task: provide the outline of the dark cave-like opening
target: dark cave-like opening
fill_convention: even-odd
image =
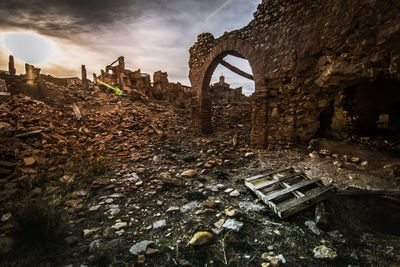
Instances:
[[[391,79],[382,79],[374,82],[364,81],[341,90],[333,101],[319,115],[320,127],[316,135],[318,137],[323,137],[328,139],[347,140],[358,143],[363,143],[393,150],[400,151],[400,81]]]
[[[379,80],[373,83],[365,82],[345,89],[344,92],[345,96],[349,99],[349,109],[355,117],[354,132],[363,135],[383,135],[394,134],[400,130],[400,81],[392,80]]]

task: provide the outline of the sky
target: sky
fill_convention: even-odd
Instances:
[[[189,86],[188,71],[189,48],[197,41],[197,35],[203,32],[211,32],[217,38],[225,32],[240,28],[248,24],[252,19],[257,6],[262,0],[9,0],[0,2],[0,31],[1,35],[0,52],[0,69],[8,70],[8,56],[14,53],[17,73],[23,73],[25,61],[42,69],[42,73],[49,74],[58,77],[80,77],[80,65],[85,64],[90,80],[93,72],[97,74],[119,56],[124,56],[127,69],[134,70],[138,69],[151,75],[158,70],[167,71],[170,82],[180,82]],[[224,75],[233,88],[241,86],[248,93],[254,90],[254,83],[233,73],[224,67],[218,66],[212,78],[212,83],[218,81],[220,74]],[[227,56],[226,60],[250,74],[251,69],[247,61]],[[21,33],[29,33],[28,39],[21,38]]]

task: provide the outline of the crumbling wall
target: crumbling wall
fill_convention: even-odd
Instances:
[[[217,59],[229,54],[237,54],[249,60],[255,78],[256,90],[253,100],[252,114],[253,132],[252,140],[255,145],[278,144],[284,145],[308,141],[316,134],[320,127],[320,115],[334,101],[336,109],[335,113],[346,112],[340,105],[340,94],[345,88],[365,81],[373,82],[379,79],[389,79],[400,80],[400,7],[400,1],[357,0],[293,1],[264,0],[258,7],[251,22],[242,29],[229,32],[218,38],[214,38],[211,34],[205,33],[198,36],[198,40],[190,50],[189,68],[192,86],[198,93],[197,107],[193,107],[194,120],[204,129],[208,127],[210,115],[208,101],[204,87],[209,86],[209,70],[214,70]],[[345,120],[347,114],[337,114],[336,118]],[[244,46],[251,47],[244,50]]]
[[[133,71],[125,69],[124,57],[119,57],[113,64],[106,66],[105,71],[101,69],[101,75],[97,77],[94,73],[94,80],[98,85],[97,81],[101,81],[111,85],[119,87],[129,93],[133,89],[142,93],[151,99],[166,100],[172,103],[179,104],[183,102],[190,102],[192,95],[192,91],[190,87],[181,85],[180,83],[172,83],[168,81],[168,74],[165,72],[158,71],[153,74],[153,86],[151,83],[150,75],[142,73],[140,69]],[[112,65],[118,61],[118,65],[112,67]]]

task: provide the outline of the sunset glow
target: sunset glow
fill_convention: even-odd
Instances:
[[[53,43],[48,39],[44,37],[37,34],[22,32],[12,32],[8,33],[4,33],[2,37],[4,45],[10,52],[14,57],[24,62],[31,64],[42,64],[49,60],[53,53]]]

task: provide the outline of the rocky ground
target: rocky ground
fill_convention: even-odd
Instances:
[[[371,145],[342,143],[318,139],[305,146],[290,148],[274,148],[269,151],[254,150],[248,147],[250,109],[248,105],[217,105],[214,109],[214,133],[206,138],[191,129],[188,108],[182,105],[178,107],[162,102],[133,101],[129,96],[117,96],[105,91],[94,89],[89,93],[79,91],[65,91],[67,102],[41,101],[22,95],[15,95],[0,105],[0,203],[0,232],[1,266],[209,266],[259,266],[400,265],[399,204],[397,197],[337,195],[317,207],[326,209],[326,223],[316,225],[315,206],[285,219],[278,219],[244,184],[244,179],[253,175],[290,167],[338,186],[340,192],[353,188],[394,190],[399,188],[398,154]],[[72,102],[78,107],[82,118],[73,111]]]

